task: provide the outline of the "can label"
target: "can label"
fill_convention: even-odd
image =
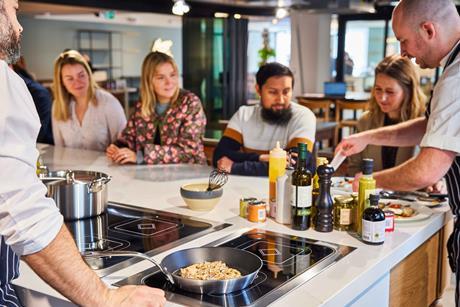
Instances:
[[[239,209],[240,215],[241,217],[246,218],[248,213],[248,205],[249,203],[257,200],[256,198],[251,197],[249,198],[241,198],[240,201],[239,206],[240,204],[240,211]]]
[[[266,210],[264,209],[258,209],[257,211],[258,217],[258,221],[265,221],[266,219]]]
[[[385,238],[385,220],[376,222],[373,222],[362,219],[362,239],[367,242],[374,243],[380,243],[384,242]]]
[[[265,222],[266,220],[266,203],[262,201],[258,201],[260,202],[250,202],[248,205],[248,210],[247,219],[252,222]]]
[[[351,225],[351,209],[346,208],[342,208],[341,210],[340,208],[340,217],[339,221],[340,225]]]
[[[389,211],[384,211],[385,215],[385,231],[388,232],[393,232],[394,230],[394,213]]]

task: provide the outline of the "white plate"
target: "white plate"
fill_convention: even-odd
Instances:
[[[352,189],[353,177],[332,177],[331,180],[332,181],[331,188],[333,189],[342,191],[347,192],[352,192]]]
[[[448,200],[446,199],[443,201],[439,201],[435,200],[431,201],[424,201],[417,199],[416,202],[418,204],[425,206],[429,208],[438,207],[443,205],[448,204]]]
[[[387,204],[389,203],[400,204],[404,206],[408,205],[415,210],[416,214],[410,217],[397,217],[395,213],[395,223],[406,223],[415,222],[427,219],[432,215],[432,213],[431,209],[427,208],[424,206],[414,203],[406,201],[401,200],[385,199],[381,199],[380,202]]]

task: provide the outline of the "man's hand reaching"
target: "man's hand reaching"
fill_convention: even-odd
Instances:
[[[343,155],[348,156],[356,154],[364,150],[369,143],[368,136],[369,135],[365,132],[362,133],[354,134],[343,139],[337,146],[335,150],[335,154],[339,153],[341,150]]]

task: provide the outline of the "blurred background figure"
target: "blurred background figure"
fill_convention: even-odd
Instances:
[[[426,98],[421,89],[419,83],[419,76],[414,65],[408,58],[397,55],[393,55],[385,58],[381,61],[375,69],[375,80],[371,95],[369,110],[362,115],[359,120],[357,130],[360,132],[376,128],[395,124],[422,116],[424,114]],[[416,147],[395,147],[368,145],[365,150],[358,154],[349,157],[347,173],[350,177],[361,171],[361,162],[363,158],[370,158],[374,159],[374,171],[391,168],[404,162],[414,156]]]
[[[13,64],[13,68],[16,73],[23,79],[31,95],[35,105],[38,114],[40,119],[41,127],[37,138],[37,142],[49,144],[53,145],[54,143],[52,131],[51,113],[52,103],[52,98],[50,92],[42,85],[36,81],[32,73],[28,72],[24,58],[21,56],[19,60],[16,64]]]
[[[353,74],[354,62],[347,51],[346,53],[345,51],[344,56],[344,73],[345,75],[349,75],[351,76]]]
[[[81,54],[74,50],[70,50],[59,55],[55,62],[53,87],[54,99],[52,111],[52,120],[55,145],[84,149],[103,151],[108,145],[116,140],[120,133],[126,125],[126,117],[119,101],[112,95],[98,86],[95,82],[88,64]]]
[[[106,151],[107,157],[116,163],[122,164],[131,163],[163,164],[188,163],[206,164],[206,158],[204,152],[203,139],[206,123],[206,119],[200,99],[193,93],[179,87],[179,73],[177,65],[173,58],[164,53],[158,52],[150,52],[144,60],[142,67],[140,91],[140,102],[136,103],[136,108],[117,142],[109,146]]]

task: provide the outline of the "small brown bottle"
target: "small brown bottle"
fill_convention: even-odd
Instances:
[[[371,194],[369,197],[370,203],[370,207],[366,208],[363,213],[362,218],[362,232],[361,237],[364,242],[368,244],[377,245],[383,244],[385,239],[385,230],[386,226],[385,221],[385,215],[383,211],[378,206],[379,198],[379,194]]]

